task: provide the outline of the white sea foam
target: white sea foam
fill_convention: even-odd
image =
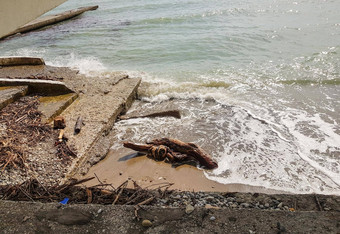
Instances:
[[[107,70],[103,63],[101,63],[99,59],[95,57],[83,57],[74,53],[72,53],[66,56],[59,56],[51,60],[46,61],[47,64],[50,65],[62,67],[69,67],[73,69],[78,69],[81,74],[88,75],[90,76]]]

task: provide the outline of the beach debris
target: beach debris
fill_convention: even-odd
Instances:
[[[69,199],[70,198],[64,198],[63,200],[58,203],[60,203],[64,205],[66,205],[68,203]]]
[[[64,129],[66,127],[66,123],[65,118],[61,116],[58,116],[54,118],[54,129]]]
[[[0,185],[0,189],[1,199],[4,200],[46,202],[56,202],[64,204],[69,203],[72,199],[72,203],[91,204],[102,204],[107,205],[111,204],[120,205],[134,205],[137,210],[142,206],[152,203],[156,198],[162,198],[168,191],[167,189],[173,184],[169,183],[163,183],[160,185],[156,186],[152,189],[143,188],[134,181],[130,180],[126,181],[116,188],[115,188],[110,184],[105,184],[100,181],[96,184],[90,187],[76,186],[91,180],[97,177],[91,177],[86,179],[78,180],[73,179],[62,185],[48,186],[44,186],[36,179],[30,179],[21,184],[15,185]],[[132,183],[132,187],[127,188],[128,183]]]
[[[137,118],[148,118],[165,117],[173,117],[179,119],[181,118],[181,115],[179,110],[168,110],[166,111],[154,112],[149,114],[143,115],[130,115],[132,116],[127,115],[123,115],[118,118],[121,120],[125,120]]]
[[[81,130],[83,123],[83,119],[80,115],[77,119],[75,126],[74,131],[75,134],[79,134]]]
[[[152,226],[152,222],[149,220],[146,219],[142,221],[142,226],[144,227],[148,227]]]
[[[58,141],[61,142],[62,142],[64,135],[65,130],[64,129],[60,129],[60,131],[58,137]]]
[[[124,147],[132,149],[139,152],[144,152],[150,157],[157,161],[161,161],[165,160],[171,163],[184,162],[194,159],[200,163],[200,165],[208,169],[214,169],[218,167],[218,165],[205,151],[195,144],[191,143],[186,143],[177,139],[164,138],[160,139],[156,139],[143,145],[139,144],[135,144],[130,142],[123,142]]]
[[[70,162],[71,160],[71,158],[76,158],[77,156],[77,155],[67,144],[67,137],[66,139],[63,135],[61,139],[59,138],[58,139],[55,143],[56,149],[57,147],[57,153],[55,154],[65,162]],[[63,128],[60,132],[62,133]],[[59,134],[59,137],[60,137],[61,134]]]
[[[36,96],[25,96],[17,101],[8,105],[0,110],[0,125],[4,130],[0,137],[0,170],[2,171],[8,168],[26,168],[26,160],[29,147],[47,139],[51,132],[51,127],[41,121],[42,114],[38,110],[39,98]]]

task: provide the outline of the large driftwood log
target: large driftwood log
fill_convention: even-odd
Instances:
[[[217,163],[212,160],[211,156],[204,151],[200,147],[195,144],[191,143],[186,143],[181,141],[177,139],[173,139],[164,138],[160,139],[156,139],[150,142],[148,142],[148,144],[159,145],[164,145],[170,148],[174,151],[180,152],[180,153],[189,155],[196,159],[200,164],[208,169],[213,169],[218,167]]]
[[[181,118],[181,115],[179,110],[166,110],[168,111],[164,111],[156,112],[144,115],[134,115],[130,116],[126,115],[123,115],[118,118],[121,120],[125,120],[137,118],[148,118],[165,117],[173,117],[179,119]]]
[[[192,143],[186,143],[176,139],[161,138],[163,139],[156,139],[145,145],[139,145],[128,142],[124,142],[124,147],[125,147],[141,152],[146,152],[150,156],[157,160],[162,160],[167,159],[171,162],[179,162],[183,161],[188,160],[192,158],[196,160],[203,166],[208,169],[213,169],[218,167],[217,163],[213,161],[211,157],[198,146]]]

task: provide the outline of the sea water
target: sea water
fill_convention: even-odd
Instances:
[[[297,193],[307,193],[340,194],[340,15],[340,0],[192,0],[114,0],[70,0],[51,12],[55,13],[87,5],[100,5],[98,10],[86,13],[71,20],[46,29],[0,41],[0,56],[42,56],[49,65],[73,67],[90,76],[110,76],[111,71],[120,70],[127,71],[130,75],[143,78],[139,102],[133,106],[131,111],[172,108],[181,109],[183,119],[137,119],[118,122],[115,126],[117,141],[111,148],[119,149],[122,140],[141,142],[157,137],[172,137],[197,143],[218,161],[219,167],[215,170],[205,173],[208,178],[223,183],[240,183]]]

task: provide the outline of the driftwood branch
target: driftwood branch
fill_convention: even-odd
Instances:
[[[80,133],[82,125],[83,125],[83,120],[81,116],[80,115],[77,119],[74,130],[75,135],[76,134]]]
[[[209,169],[213,169],[218,167],[217,163],[212,160],[211,156],[206,153],[205,151],[195,144],[191,143],[186,143],[179,140],[177,139],[173,139],[164,138],[160,139],[156,139],[147,144],[160,145],[164,145],[170,148],[174,151],[180,152],[180,153],[189,155],[196,159],[201,165]]]
[[[164,117],[172,117],[180,119],[181,117],[180,111],[178,110],[170,110],[166,111],[156,112],[150,114],[144,115],[134,115],[130,116],[124,115],[119,117],[120,120],[126,120],[136,118],[147,118]]]
[[[132,149],[141,152],[145,152],[156,160],[162,160],[166,159],[171,162],[179,162],[191,159],[194,159],[200,163],[200,165],[208,169],[213,169],[218,167],[217,162],[213,161],[210,155],[205,152],[205,151],[195,144],[191,143],[186,143],[176,139],[161,138],[163,139],[156,139],[144,145],[140,145],[127,142],[124,143],[124,147]]]

